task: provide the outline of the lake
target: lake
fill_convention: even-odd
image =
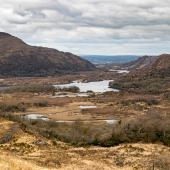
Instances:
[[[40,120],[45,121],[49,121],[51,120],[47,117],[43,115],[39,114],[32,113],[32,114],[25,115],[24,118],[28,120]],[[93,119],[95,120],[79,120],[79,122],[86,123],[91,123],[104,122],[108,124],[113,124],[118,123],[118,120],[112,119],[97,119],[99,120],[95,119],[97,120]],[[74,123],[78,121],[76,120],[57,120],[54,122],[59,123]]]
[[[96,93],[102,93],[110,91],[117,92],[119,92],[119,90],[115,89],[109,87],[109,83],[113,80],[103,80],[103,81],[87,82],[81,82],[75,81],[71,83],[67,84],[62,84],[54,85],[54,87],[59,88],[66,88],[75,86],[79,88],[81,93],[85,92],[92,91]]]

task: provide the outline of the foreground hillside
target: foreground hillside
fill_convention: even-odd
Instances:
[[[63,170],[92,170],[130,170],[134,169],[143,170],[153,169],[153,168],[161,170],[168,170],[170,167],[170,163],[169,159],[170,153],[170,149],[167,147],[160,144],[123,144],[115,147],[105,148],[93,146],[87,147],[75,147],[65,144],[61,142],[56,142],[43,138],[40,136],[35,136],[22,131],[14,122],[2,120],[1,118],[0,122],[1,126],[0,134],[4,135],[8,133],[13,129],[15,129],[15,133],[13,134],[13,138],[8,143],[4,144],[0,144],[0,169],[5,170],[5,169],[14,170],[58,170],[56,169]]]
[[[81,59],[81,58],[70,53],[66,53],[53,49],[41,47],[36,47],[28,45],[21,40],[17,38],[6,33],[0,32],[0,75],[7,76],[44,76],[60,74],[73,72],[80,71],[94,70],[96,68],[91,63],[85,60]]]

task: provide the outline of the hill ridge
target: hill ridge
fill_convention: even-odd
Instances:
[[[55,49],[44,47],[38,47],[29,45],[20,39],[11,35],[7,33],[0,32],[0,75],[7,76],[50,76],[58,74],[62,74],[80,71],[85,71],[94,70],[95,66],[89,62],[85,60],[80,58],[80,57],[68,52],[62,52]]]

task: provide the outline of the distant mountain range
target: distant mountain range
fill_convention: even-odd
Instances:
[[[48,76],[52,75],[70,73],[79,71],[83,71],[94,70],[95,66],[88,61],[77,56],[67,52],[67,53],[59,51],[55,49],[46,48],[42,47],[37,47],[28,45],[20,39],[9,34],[2,32],[0,32],[0,75],[3,76]]]
[[[94,64],[120,64],[130,62],[135,60],[139,58],[139,56],[131,55],[115,55],[111,56],[105,55],[81,55],[81,57],[89,61]]]

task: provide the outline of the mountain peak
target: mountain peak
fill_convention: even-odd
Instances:
[[[87,71],[94,70],[95,66],[89,62],[73,54],[61,52],[55,49],[41,47],[31,46],[27,44],[23,41],[22,40],[7,33],[1,32],[0,33],[0,75],[9,76],[45,76],[75,72],[82,71]]]

